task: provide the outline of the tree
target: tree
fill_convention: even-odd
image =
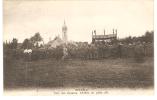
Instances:
[[[32,36],[30,40],[34,43],[39,42],[43,40],[39,32],[38,32],[36,33],[35,34],[33,37]]]
[[[11,47],[12,49],[16,49],[18,44],[18,40],[15,38],[14,37],[11,43]]]
[[[153,42],[154,34],[153,30],[152,32],[148,32],[148,30],[145,34],[144,39],[145,42]]]
[[[132,43],[132,37],[130,36],[126,38],[125,37],[125,41],[127,44]]]
[[[29,39],[25,39],[22,44],[22,48],[24,49],[28,49],[32,47],[32,44]]]
[[[34,46],[35,44],[37,48],[39,46],[38,43],[39,42],[43,40],[43,39],[38,31],[37,33],[34,33],[36,34],[32,37],[30,39]]]

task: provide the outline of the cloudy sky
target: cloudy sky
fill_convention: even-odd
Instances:
[[[79,41],[86,41],[91,42],[91,34],[92,30],[96,29],[98,34],[103,34],[104,29],[106,30],[106,34],[112,33],[112,29],[115,28],[118,30],[118,37],[121,38],[129,36],[137,36],[144,35],[145,31],[149,31],[153,30],[153,0],[84,0],[86,1],[80,0],[58,0],[60,1],[52,0],[14,0],[4,0],[4,7],[3,11],[4,25],[3,31],[4,35],[4,40],[12,40],[13,37],[17,38],[22,43],[25,38],[29,38],[39,31],[45,42],[49,42],[49,38],[53,39],[56,35],[62,35],[62,26],[65,20],[66,24],[68,28],[68,40]]]

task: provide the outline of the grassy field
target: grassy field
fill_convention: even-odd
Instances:
[[[144,62],[139,63],[135,61],[136,60],[130,58],[126,59],[120,59],[116,58],[118,59],[114,59],[92,60],[64,60],[66,61],[58,60],[42,60],[30,62],[26,62],[21,59],[22,60],[5,60],[4,58],[4,88],[7,89],[16,88],[16,89],[25,87],[26,88],[38,88],[36,87],[45,88],[53,88],[60,87],[58,88],[71,87],[84,87],[105,88],[112,88],[116,87],[118,88],[122,87],[127,88],[146,88],[153,87],[154,83],[154,71],[153,58],[146,58],[145,57]]]

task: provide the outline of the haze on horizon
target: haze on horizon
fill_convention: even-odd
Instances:
[[[37,32],[39,32],[43,38],[45,43],[49,42],[49,38],[53,39],[54,37],[58,35],[62,36],[62,26],[65,20],[68,30],[67,34],[68,36],[68,40],[77,41],[86,41],[91,42],[92,30],[96,29],[97,34],[103,34],[104,29],[106,30],[106,34],[111,34],[113,28],[118,29],[118,37],[121,38],[129,36],[139,36],[143,35],[146,31],[150,31],[154,30],[153,21],[154,21],[153,8],[153,0],[105,0],[95,1],[97,0],[89,1],[73,1],[69,0],[63,1],[48,0],[44,1],[35,0],[4,0],[3,4],[4,4],[3,14],[4,22],[3,31],[4,37],[3,35],[4,40],[12,40],[13,38],[17,38],[19,42],[23,42],[24,38],[29,38]]]

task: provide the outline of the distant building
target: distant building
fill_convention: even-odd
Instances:
[[[104,43],[108,42],[112,42],[112,41],[117,39],[117,28],[115,31],[113,28],[113,33],[111,34],[106,35],[105,33],[105,29],[104,31],[104,35],[98,35],[96,34],[96,30],[92,31],[92,43],[101,42],[106,42]]]
[[[47,45],[49,49],[50,48],[55,48],[60,45],[61,45],[65,42],[58,36],[54,38],[54,40],[49,41]]]
[[[65,20],[64,23],[62,27],[62,38],[59,37],[61,36],[56,36],[52,41],[50,37],[48,44],[47,45],[48,48],[55,48],[60,45],[64,44],[68,42],[67,33],[67,27],[65,23]]]
[[[44,46],[44,41],[38,41],[33,44],[34,46],[39,48],[43,46]]]

